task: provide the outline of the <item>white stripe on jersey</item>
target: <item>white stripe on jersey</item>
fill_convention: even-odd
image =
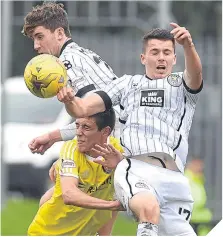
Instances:
[[[164,152],[171,155],[172,157],[179,156],[182,164],[179,168],[182,172],[182,168],[185,164],[188,151],[188,138],[197,99],[197,94],[191,93],[185,88],[185,84],[183,82],[183,72],[173,73],[164,79],[152,80],[143,75],[134,75],[136,76],[125,75],[106,86],[104,90],[111,98],[113,105],[120,104],[121,111],[120,115],[121,129],[121,141],[127,155],[136,155],[154,152]]]

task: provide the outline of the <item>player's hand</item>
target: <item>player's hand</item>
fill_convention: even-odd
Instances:
[[[50,137],[49,133],[42,135],[33,139],[28,145],[29,148],[32,153],[35,153],[43,155],[47,149],[48,149],[53,145],[55,141],[53,141]]]
[[[70,87],[63,87],[62,90],[61,88],[57,94],[57,99],[61,102],[66,103],[72,101],[74,98],[74,92],[72,88]]]
[[[58,160],[54,162],[50,168],[49,173],[50,180],[55,183],[56,181],[56,165]]]
[[[116,200],[112,201],[110,201],[111,205],[110,210],[115,211],[126,211],[126,210],[122,205],[120,201]]]
[[[112,169],[116,168],[117,164],[123,159],[123,156],[121,152],[120,152],[111,145],[109,144],[104,144],[104,147],[101,146],[96,144],[94,149],[93,147],[92,150],[92,151],[96,152],[96,153],[99,157],[94,159],[94,162],[100,164],[106,168],[111,169]]]
[[[170,23],[170,24],[174,29],[169,33],[173,34],[176,41],[176,42],[185,47],[189,46],[189,47],[194,45],[192,41],[192,38],[190,32],[184,27],[182,27],[175,23]]]

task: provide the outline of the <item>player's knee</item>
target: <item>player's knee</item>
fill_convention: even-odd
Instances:
[[[129,206],[130,208],[137,217],[140,222],[150,222],[154,224],[158,224],[159,223],[160,211],[159,203],[154,195],[148,192],[141,192],[143,193],[139,193],[132,197],[129,202]]]

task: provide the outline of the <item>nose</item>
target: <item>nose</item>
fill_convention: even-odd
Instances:
[[[161,60],[164,60],[164,56],[163,52],[160,52],[159,54],[159,58],[157,59]]]
[[[38,51],[40,48],[40,43],[39,45],[38,41],[34,40],[34,50]]]
[[[81,126],[77,128],[76,129],[76,135],[79,136],[80,136],[84,133],[82,131]]]

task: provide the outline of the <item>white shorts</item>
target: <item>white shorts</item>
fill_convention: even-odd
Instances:
[[[140,192],[152,192],[158,201],[160,206],[160,220],[159,224],[158,235],[165,235],[169,236],[178,235],[196,235],[189,223],[193,206],[193,201],[188,180],[181,172],[172,171],[161,167],[152,165],[145,162],[133,159],[123,159],[118,165],[115,171],[114,184],[117,199],[119,200],[126,209],[129,215],[134,216],[128,205],[129,199],[136,194]]]

